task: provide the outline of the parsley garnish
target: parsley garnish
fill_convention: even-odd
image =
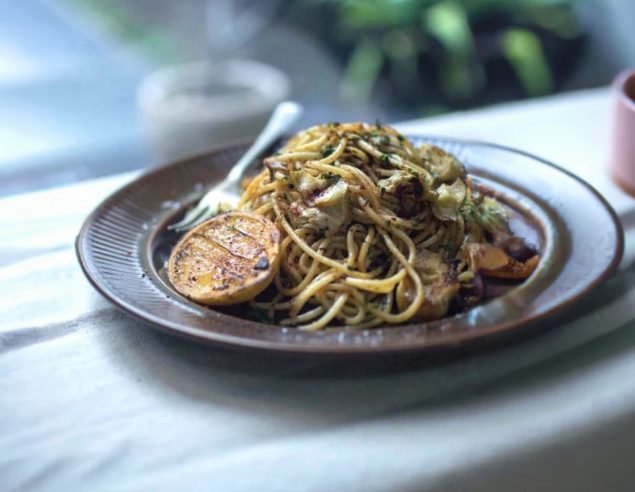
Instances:
[[[337,181],[342,178],[341,177],[341,176],[335,173],[329,172],[325,173],[320,174],[320,178],[329,180],[333,180]]]
[[[407,168],[407,172],[413,176],[417,179],[421,178],[420,177],[420,173],[410,168]]]
[[[322,155],[323,157],[327,157],[333,153],[335,149],[331,146],[329,145],[327,145],[322,147]]]

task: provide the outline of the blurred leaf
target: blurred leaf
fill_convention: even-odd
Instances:
[[[412,33],[402,29],[394,29],[385,34],[382,39],[382,45],[384,50],[388,56],[394,59],[401,59],[410,57],[416,54],[418,50],[413,37]]]
[[[504,55],[508,60],[527,94],[533,96],[547,94],[553,90],[553,84],[550,69],[543,51],[541,43],[537,36],[531,31],[524,29],[510,29],[503,34],[502,39],[502,44]]]
[[[384,57],[381,49],[377,46],[376,42],[369,38],[366,38],[359,41],[356,45],[345,69],[344,75],[341,88],[341,97],[346,101],[352,103],[363,103],[369,100],[383,63]]]
[[[526,9],[524,16],[524,21],[534,24],[554,33],[561,38],[570,39],[576,37],[580,32],[580,25],[575,11],[564,6],[554,6],[550,8],[537,7]]]
[[[440,88],[450,97],[456,99],[464,99],[473,95],[483,82],[483,71],[476,57],[474,40],[467,16],[465,11],[459,3],[450,0],[441,2],[427,10],[424,15],[423,21],[426,31],[444,47],[444,59],[440,74]]]
[[[419,8],[417,0],[381,0],[349,1],[342,1],[343,21],[346,27],[354,28],[369,27],[398,27],[410,24],[416,19]]]
[[[460,4],[454,1],[443,1],[430,8],[425,12],[423,20],[426,31],[438,40],[445,48],[456,56],[466,57],[472,54],[474,47],[472,35],[465,11]]]
[[[420,83],[418,71],[419,55],[426,50],[426,44],[424,40],[419,40],[418,46],[416,39],[416,32],[404,29],[393,29],[386,33],[382,39],[382,48],[388,59],[389,76],[391,81],[400,92],[405,93],[411,93],[418,90]]]

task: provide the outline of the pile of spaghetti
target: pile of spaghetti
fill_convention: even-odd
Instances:
[[[297,134],[278,152],[264,161],[265,168],[246,185],[238,209],[264,216],[274,222],[282,234],[280,269],[269,289],[250,303],[271,320],[309,330],[318,330],[328,326],[367,327],[441,318],[449,312],[465,309],[481,299],[481,276],[522,279],[530,275],[538,263],[538,257],[513,236],[507,226],[507,208],[475,186],[456,157],[432,145],[415,146],[392,128],[380,125],[331,123],[310,128]]]

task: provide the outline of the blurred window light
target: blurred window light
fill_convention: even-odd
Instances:
[[[32,58],[27,56],[11,45],[0,42],[0,84],[24,79],[33,78],[41,72],[41,68],[39,64],[35,62]]]

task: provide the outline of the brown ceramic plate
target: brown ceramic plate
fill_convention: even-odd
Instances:
[[[83,269],[89,280],[104,296],[127,312],[166,332],[206,343],[276,352],[338,355],[453,350],[473,342],[516,333],[522,328],[552,316],[585,297],[614,271],[622,255],[623,234],[615,213],[601,196],[585,182],[548,162],[524,153],[495,145],[436,138],[412,138],[416,143],[431,142],[453,153],[464,162],[475,181],[490,187],[517,212],[510,226],[542,252],[539,268],[528,280],[503,294],[464,313],[438,321],[355,331],[333,329],[312,333],[247,320],[195,304],[176,293],[165,280],[161,270],[178,236],[167,231],[167,225],[179,219],[186,208],[194,203],[209,186],[221,178],[245,150],[244,144],[226,147],[151,171],[110,196],[87,218],[77,239],[77,253]]]

